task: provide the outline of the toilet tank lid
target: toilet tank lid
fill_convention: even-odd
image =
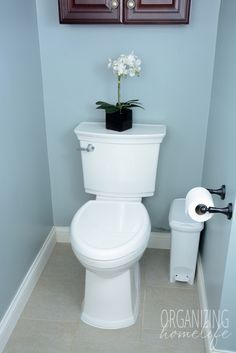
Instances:
[[[195,232],[199,231],[199,232],[203,229],[204,223],[202,222],[197,222],[191,219],[188,214],[185,213],[185,198],[174,199],[173,201],[170,208],[169,217],[169,223],[171,228],[173,229],[191,232]]]
[[[159,124],[133,124],[133,127],[131,129],[121,132],[105,129],[105,122],[82,122],[74,129],[75,135],[76,133],[78,139],[109,142],[118,143],[136,143],[142,141],[142,143],[161,143],[163,139],[166,134],[166,126]]]

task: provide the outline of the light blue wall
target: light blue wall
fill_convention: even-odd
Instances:
[[[221,7],[217,43],[211,106],[206,146],[206,150],[203,174],[203,185],[210,187],[218,187],[225,182],[227,189],[227,195],[226,200],[222,201],[215,197],[215,201],[218,206],[223,207],[229,202],[235,203],[236,187],[236,167],[235,158],[236,124],[236,25],[235,17],[236,9],[236,4],[235,0],[223,0]],[[235,253],[236,245],[235,241],[236,227],[235,214],[232,221],[228,221],[225,217],[218,215],[207,222],[205,235],[203,239],[202,258],[207,292],[208,304],[211,309],[230,309],[230,328],[232,335],[227,341],[223,340],[219,340],[217,347],[225,350],[232,350],[236,351],[236,340],[235,336],[236,328],[236,307],[235,300],[236,296],[235,273],[236,264],[235,257]]]
[[[0,136],[0,222],[1,227],[0,236],[0,321],[24,277],[33,261],[52,225],[52,216],[48,165],[42,91],[39,49],[35,3],[31,0],[1,1],[0,20],[0,120],[1,121]]]
[[[59,25],[57,0],[37,0],[37,5],[46,117],[46,124],[49,158],[54,220],[56,225],[69,225],[73,214],[90,197],[84,193],[80,156],[76,148],[78,144],[72,130],[80,121],[104,121],[104,112],[95,110],[95,102],[99,100],[116,101],[116,83],[112,74],[107,70],[106,63],[107,59],[133,50],[143,60],[143,70],[140,78],[127,79],[122,88],[123,99],[139,98],[145,106],[145,110],[134,110],[134,122],[165,123],[168,127],[168,135],[161,148],[158,176],[158,188],[155,196],[145,201],[152,220],[153,227],[168,227],[168,214],[170,202],[176,197],[182,197],[192,187],[201,183],[207,123],[208,119],[218,15],[220,0],[193,0],[190,25],[184,26],[152,26],[84,25]]]

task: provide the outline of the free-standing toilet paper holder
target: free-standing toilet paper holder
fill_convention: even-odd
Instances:
[[[212,194],[214,194],[219,195],[222,200],[226,199],[225,198],[226,192],[226,186],[224,185],[222,185],[221,188],[217,189],[211,189],[207,188],[208,191]]]
[[[198,215],[202,215],[208,212],[211,213],[220,213],[226,215],[229,220],[232,218],[233,207],[232,203],[228,203],[228,206],[223,208],[211,207],[207,207],[207,206],[203,204],[199,204],[196,208],[195,210]]]

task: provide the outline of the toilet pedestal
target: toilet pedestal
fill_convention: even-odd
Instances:
[[[81,320],[88,324],[99,328],[108,329],[117,329],[127,327],[135,323],[138,315],[139,307],[140,275],[139,270],[139,263],[137,262],[128,269],[118,272],[115,276],[113,270],[111,275],[108,271],[104,272],[93,272],[87,269],[86,270],[85,293],[81,317]]]

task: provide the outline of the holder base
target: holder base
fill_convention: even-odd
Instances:
[[[226,215],[229,220],[232,218],[233,211],[233,207],[232,203],[229,203],[227,207],[223,208],[211,207],[208,208],[206,205],[202,204],[198,205],[195,210],[198,215],[202,215],[208,212],[211,213],[220,213]]]

